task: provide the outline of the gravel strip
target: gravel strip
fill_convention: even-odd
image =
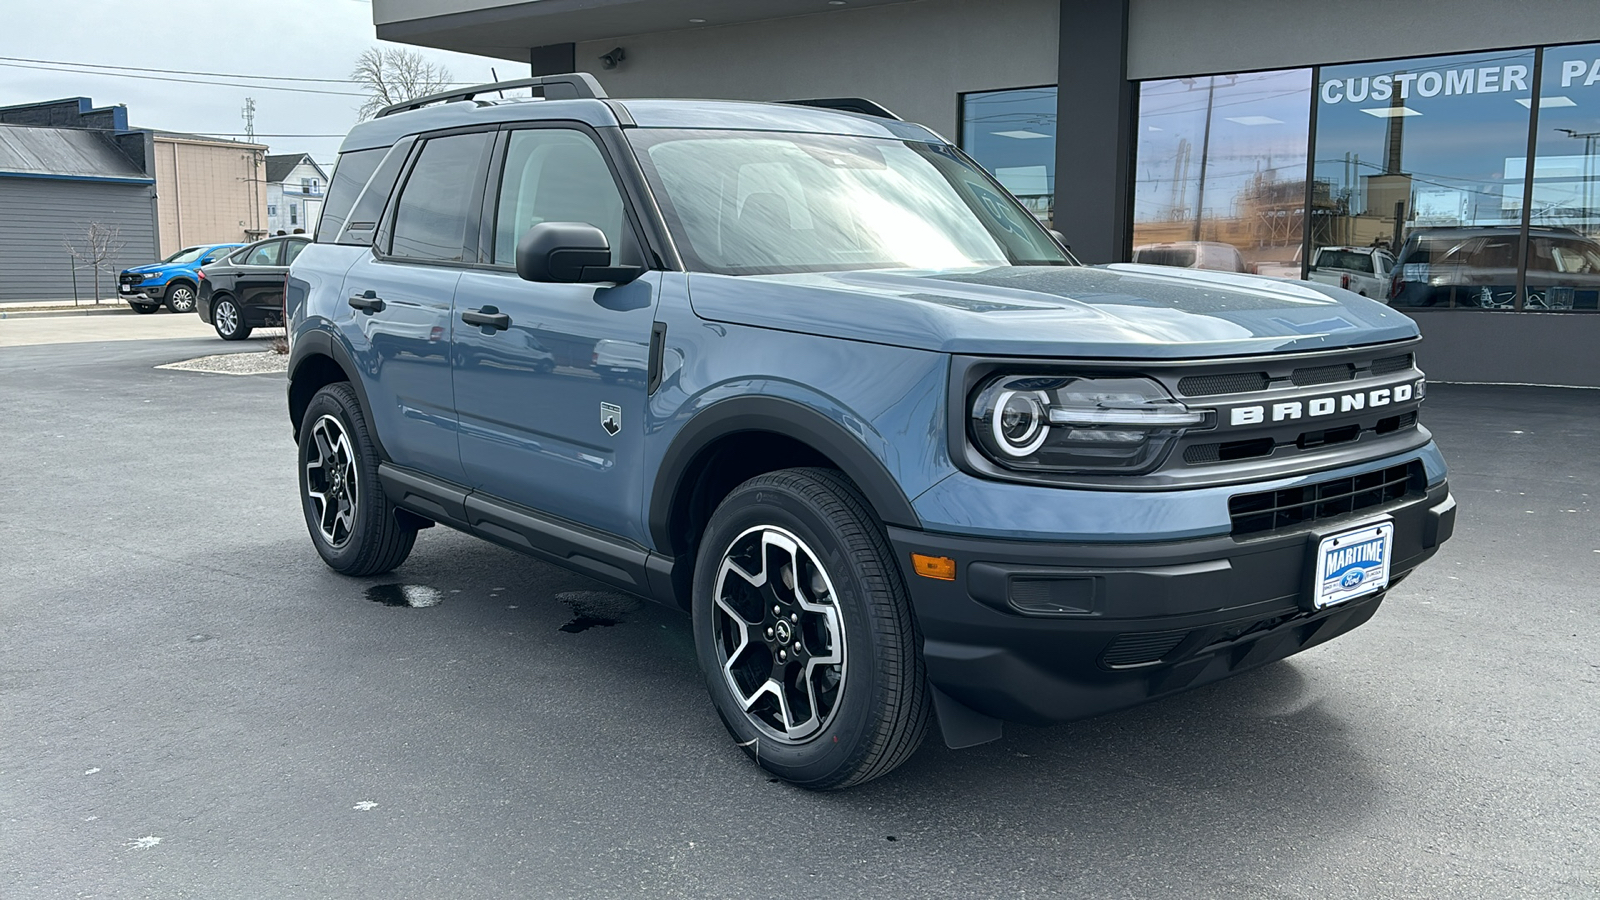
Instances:
[[[171,369],[233,375],[253,375],[286,373],[289,355],[268,351],[217,354],[156,366],[159,369]]]

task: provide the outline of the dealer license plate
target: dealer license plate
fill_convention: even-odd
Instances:
[[[1385,589],[1389,582],[1394,530],[1393,522],[1384,522],[1323,538],[1316,554],[1317,565],[1313,594],[1315,608],[1321,609]]]

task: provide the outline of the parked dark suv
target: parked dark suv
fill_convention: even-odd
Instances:
[[[1507,310],[1514,307],[1521,236],[1516,227],[1439,227],[1415,229],[1407,238],[1392,271],[1391,304],[1397,307],[1469,307]],[[1596,309],[1600,302],[1600,242],[1570,229],[1534,227],[1530,228],[1524,308],[1549,310]]]
[[[610,99],[581,73],[470,88],[387,109],[345,139],[315,241],[290,268],[288,408],[309,535],[327,566],[363,578],[401,566],[422,528],[441,523],[689,612],[707,688],[733,742],[774,775],[809,788],[840,788],[885,774],[910,756],[934,720],[951,747],[999,738],[1003,719],[1040,724],[1098,714],[1207,683],[1322,643],[1371,619],[1388,590],[1449,538],[1455,517],[1442,456],[1417,418],[1426,383],[1414,363],[1417,327],[1400,313],[1337,287],[1143,265],[1084,267],[991,177],[946,141],[865,101],[738,102]],[[543,99],[498,101],[497,91],[531,86]]]
[[[199,286],[196,309],[201,319],[212,325],[221,339],[233,341],[246,339],[255,327],[283,325],[284,287],[290,266],[312,239],[295,236],[268,239],[247,246],[231,254],[222,261],[206,265],[197,272]]]

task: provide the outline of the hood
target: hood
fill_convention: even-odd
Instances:
[[[1145,265],[1117,264],[1092,267],[1010,267],[933,271],[902,270],[755,276],[691,275],[690,290],[694,312],[709,320],[953,353],[1055,357],[1163,359],[1230,356],[1340,348],[1413,338],[1419,333],[1413,321],[1385,305],[1335,287],[1246,275]]]
[[[177,269],[182,269],[186,267],[181,264],[163,263],[156,263],[132,267],[122,270],[124,273],[139,274],[162,274],[170,272]]]

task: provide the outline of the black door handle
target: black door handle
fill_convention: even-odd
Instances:
[[[500,313],[492,307],[485,307],[484,309],[466,311],[461,314],[462,321],[467,324],[487,327],[496,330],[507,330],[511,324],[511,320],[508,314]]]
[[[370,313],[382,311],[385,307],[385,302],[376,296],[375,291],[368,290],[361,294],[351,296],[348,301],[350,307]]]

